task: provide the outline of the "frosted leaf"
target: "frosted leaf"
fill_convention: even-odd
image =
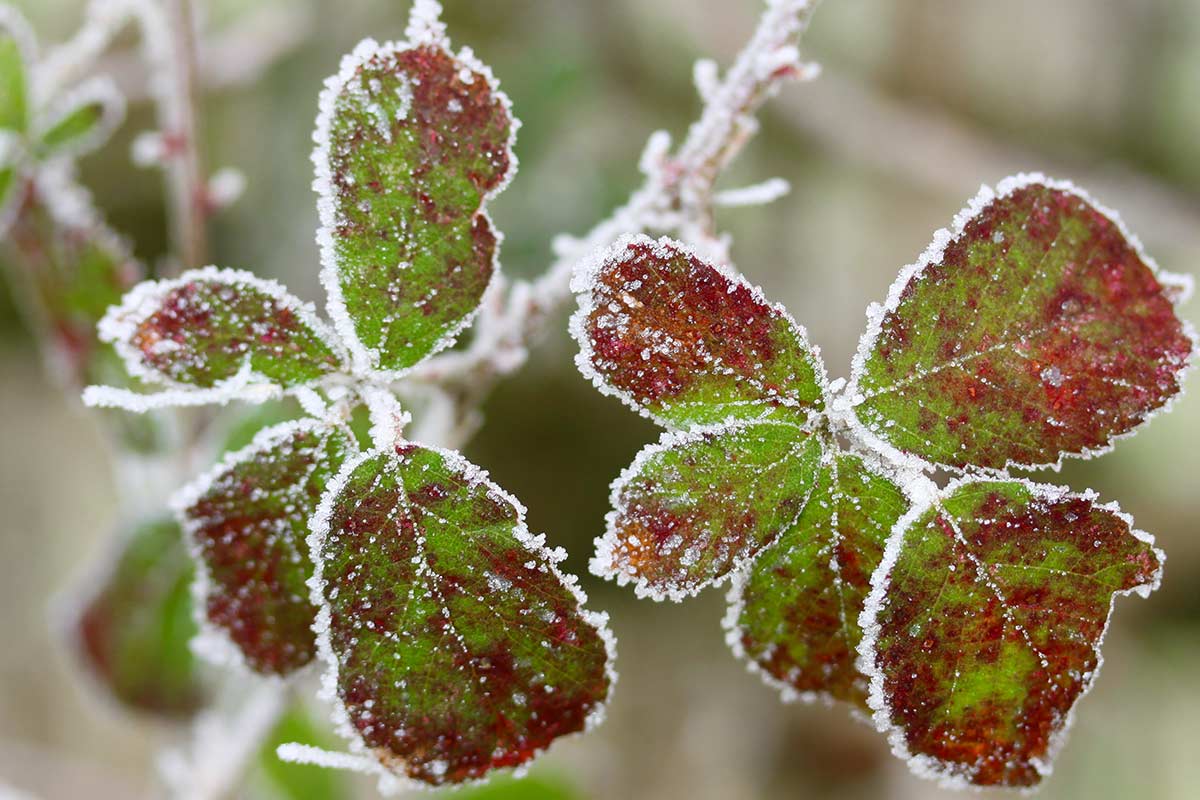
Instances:
[[[452,784],[483,777],[496,768],[524,765],[558,737],[583,730],[598,721],[615,677],[610,665],[615,655],[605,616],[586,612],[574,578],[564,576],[555,565],[566,553],[546,549],[543,536],[532,536],[525,527],[523,508],[457,453],[401,442],[394,449],[376,450],[346,464],[314,516],[310,547],[318,566],[312,585],[314,602],[322,605],[317,625],[322,657],[329,667],[325,683],[340,703],[335,714],[356,753],[373,757],[385,771],[412,782],[435,785]]]
[[[822,451],[820,440],[793,424],[771,421],[746,421],[697,429],[686,434],[668,434],[639,454],[632,465],[614,482],[606,534],[599,539],[591,567],[595,574],[625,583],[633,582],[638,595],[679,601],[722,579],[795,523],[812,491]]]
[[[171,718],[188,717],[201,707],[207,698],[188,644],[195,631],[189,590],[194,570],[178,525],[171,518],[139,524],[119,537],[117,552],[98,574],[90,578],[83,597],[70,611],[67,634],[84,668],[106,694],[128,709]]]
[[[308,522],[330,478],[357,448],[349,431],[312,420],[284,423],[261,431],[247,447],[229,455],[211,471],[180,491],[173,502],[202,570],[196,585],[197,603],[210,634],[227,637],[238,649],[241,660],[254,671],[267,674],[287,674],[311,661],[316,650],[311,626],[316,612],[309,600],[306,582],[313,570],[307,544]]]
[[[1163,554],[1114,507],[1095,504],[1092,495],[1073,495],[1062,489],[1015,480],[997,479],[953,482],[931,505],[916,508],[897,525],[876,575],[862,617],[861,665],[871,679],[870,702],[881,730],[888,731],[894,748],[919,773],[956,786],[1033,786],[1049,773],[1078,699],[1090,689],[1101,662],[1099,649],[1116,595],[1134,592],[1146,596],[1159,584]]]
[[[729,645],[787,699],[824,697],[844,701],[866,710],[867,681],[854,664],[861,635],[858,619],[870,586],[871,575],[880,562],[888,535],[909,506],[903,492],[889,479],[872,468],[857,455],[826,454],[813,491],[798,520],[735,577],[729,594],[730,608],[726,620]]]
[[[180,388],[221,389],[227,384],[243,386],[256,381],[286,387],[306,385],[339,368],[340,362],[335,337],[316,316],[312,308],[287,293],[281,286],[240,271],[210,267],[187,272],[173,280],[144,282],[128,293],[120,305],[112,308],[99,324],[100,338],[113,344],[125,361],[130,373],[147,381]]]
[[[986,188],[956,220],[953,233],[941,232],[919,262],[901,273],[882,311],[873,318],[859,348],[850,389],[855,414],[877,446],[954,468],[1057,465],[1063,455],[1085,455],[1106,450],[1116,438],[1131,431],[1177,394],[1195,347],[1193,333],[1174,313],[1179,280],[1160,272],[1116,217],[1070,185],[1033,175],[1006,180],[995,193]]]
[[[770,304],[756,287],[708,263],[677,241],[628,236],[577,269],[571,288],[578,294],[579,308],[571,321],[571,333],[580,345],[577,366],[601,391],[614,394],[639,411],[670,427],[720,422],[730,417],[755,418],[767,415],[798,421],[823,407],[824,367],[815,348],[808,344],[804,332],[780,306]]]
[[[125,106],[124,98],[108,78],[96,78],[82,84],[59,99],[37,123],[40,130],[36,132],[38,154],[43,157],[78,156],[95,149],[106,141],[124,118]]]
[[[398,375],[430,354],[449,346],[472,318],[496,269],[499,238],[483,206],[506,185],[517,165],[511,150],[516,128],[508,103],[488,69],[465,52],[456,56],[446,49],[430,5],[422,3],[418,42],[380,44],[367,39],[343,60],[338,74],[329,80],[321,97],[313,157],[321,218],[322,280],[329,295],[329,310],[360,369]]]

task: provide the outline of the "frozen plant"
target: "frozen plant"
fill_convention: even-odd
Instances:
[[[1099,650],[1116,594],[1148,594],[1159,585],[1164,555],[1114,504],[1014,476],[1012,470],[1059,466],[1065,456],[1098,456],[1173,400],[1196,351],[1196,335],[1174,312],[1191,284],[1158,268],[1116,216],[1068,183],[1020,174],[979,194],[896,281],[884,306],[872,305],[849,380],[829,381],[819,353],[790,315],[725,265],[673,240],[627,237],[580,266],[572,283],[580,304],[570,327],[580,346],[577,365],[598,387],[669,429],[614,482],[606,533],[599,539],[591,570],[655,599],[681,600],[730,578],[726,624],[730,647],[788,700],[827,698],[867,711],[914,771],[952,786],[1034,787],[1049,773],[1078,699],[1091,688],[1101,662]],[[956,478],[940,488],[930,476],[949,472]]]
[[[306,418],[268,427],[177,494],[173,503],[198,568],[193,596],[201,630],[195,647],[215,661],[232,661],[264,676],[288,678],[319,658],[324,666],[323,689],[352,754],[326,754],[307,747],[283,747],[285,757],[376,771],[385,790],[411,784],[454,784],[482,778],[498,767],[522,766],[558,738],[598,722],[613,682],[614,643],[603,615],[586,611],[576,581],[555,566],[566,555],[526,529],[522,505],[456,452],[410,441],[394,382],[454,339],[471,321],[497,272],[499,236],[484,208],[516,171],[511,148],[517,125],[492,73],[466,50],[452,53],[435,3],[418,2],[404,42],[362,41],[322,91],[313,158],[322,227],[318,234],[332,326],[279,285],[236,270],[208,267],[136,287],[99,322],[100,338],[116,347],[130,373],[160,391],[91,386],[84,402],[141,412],[160,407],[297,397]],[[372,426],[361,441],[350,425],[357,409],[366,409]]]

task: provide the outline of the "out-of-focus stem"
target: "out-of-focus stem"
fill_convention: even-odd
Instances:
[[[191,0],[166,0],[166,9],[174,62],[170,107],[164,110],[167,124],[163,131],[170,154],[167,163],[168,194],[176,254],[183,268],[199,267],[207,262],[207,195],[199,140],[200,130],[197,110],[198,102],[195,21]]]

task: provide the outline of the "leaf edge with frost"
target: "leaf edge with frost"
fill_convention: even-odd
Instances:
[[[963,468],[935,463],[916,454],[902,451],[860,419],[855,411],[860,382],[865,375],[866,363],[882,332],[882,323],[886,316],[896,310],[905,288],[928,268],[938,263],[949,244],[962,234],[969,223],[990,204],[1029,186],[1040,185],[1070,194],[1089,205],[1110,221],[1158,282],[1176,310],[1191,297],[1195,286],[1191,275],[1164,271],[1147,252],[1141,241],[1126,225],[1117,212],[1098,202],[1086,191],[1068,180],[1053,179],[1040,172],[1021,172],[1003,179],[994,188],[983,183],[977,194],[954,217],[951,227],[936,230],[932,240],[915,262],[904,267],[890,286],[884,304],[871,302],[866,311],[867,325],[852,359],[851,372],[838,415],[865,445],[908,469],[927,473],[938,468],[944,468],[956,475],[975,473],[993,476],[1004,475],[1014,469],[1026,470],[1049,469],[1059,472],[1067,458],[1087,460],[1104,455],[1113,450],[1118,442],[1137,433],[1157,416],[1169,412],[1184,394],[1186,377],[1200,353],[1200,335],[1190,321],[1177,315],[1184,334],[1192,343],[1191,356],[1175,374],[1180,388],[1160,406],[1149,411],[1140,422],[1128,430],[1111,436],[1104,446],[1072,452],[1060,451],[1056,461],[1042,464],[1025,464],[1008,459],[1003,466],[993,468],[972,466]]]
[[[333,513],[334,502],[359,467],[374,458],[391,457],[393,447],[373,447],[346,460],[337,474],[330,481],[310,521],[307,542],[315,569],[308,582],[311,603],[318,609],[314,625],[320,674],[319,697],[329,703],[334,730],[347,742],[350,753],[330,752],[311,747],[282,745],[278,752],[287,760],[357,771],[377,777],[379,791],[384,795],[406,790],[435,788],[389,769],[378,760],[355,728],[338,690],[340,665],[333,650],[331,636],[331,608],[325,597],[324,563],[321,555]],[[581,730],[556,737],[547,746],[536,750],[522,765],[492,769],[487,775],[454,784],[457,788],[484,785],[496,773],[508,771],[519,777],[557,742],[590,732],[604,722],[619,675],[616,670],[617,640],[609,625],[609,613],[585,608],[587,597],[576,576],[560,571],[559,564],[567,557],[564,549],[547,547],[544,534],[531,534],[526,523],[527,509],[518,499],[494,482],[488,473],[454,450],[413,442],[416,446],[437,453],[451,466],[481,482],[517,511],[517,521],[513,535],[519,544],[544,561],[549,571],[575,601],[581,620],[595,629],[605,649],[605,674],[608,681],[608,692],[589,712]]]
[[[1149,546],[1158,559],[1159,567],[1152,581],[1111,593],[1104,623],[1092,649],[1098,660],[1082,690],[1071,704],[1059,728],[1051,733],[1043,764],[1033,765],[1043,780],[1052,774],[1054,764],[1069,736],[1079,704],[1092,690],[1104,663],[1101,649],[1111,623],[1117,598],[1134,594],[1146,599],[1160,587],[1166,560],[1166,553],[1156,546],[1154,536],[1136,527],[1132,516],[1122,511],[1116,502],[1097,503],[1098,494],[1091,490],[1076,493],[1068,488],[1012,476],[1000,475],[985,476],[962,475],[916,502],[897,522],[886,543],[882,560],[871,577],[871,588],[858,621],[863,635],[858,648],[857,667],[869,680],[868,704],[871,710],[871,720],[877,731],[885,736],[895,757],[904,762],[912,774],[948,789],[980,791],[989,788],[1007,788],[979,786],[956,772],[947,763],[928,755],[912,752],[908,749],[903,726],[893,720],[884,685],[885,675],[875,667],[880,626],[877,616],[884,603],[890,583],[890,574],[902,552],[905,538],[914,523],[961,486],[978,483],[1018,483],[1039,498],[1072,498],[1088,500],[1094,507],[1113,514],[1128,526],[1130,535]],[[1016,789],[1019,793],[1029,795],[1040,789],[1041,782]]]
[[[782,304],[770,300],[762,290],[729,265],[714,263],[686,244],[667,236],[656,238],[641,233],[621,235],[606,247],[598,249],[578,262],[574,267],[569,287],[577,301],[577,307],[570,317],[567,330],[580,348],[574,358],[577,369],[602,395],[616,398],[641,416],[669,431],[690,430],[696,426],[680,425],[656,414],[637,401],[631,394],[610,384],[592,364],[595,353],[586,329],[587,320],[597,307],[594,292],[600,272],[623,252],[634,246],[669,247],[686,257],[694,258],[713,268],[734,286],[747,290],[754,299],[779,316],[795,335],[799,342],[810,350],[814,376],[824,408],[796,409],[808,424],[831,407],[830,381],[820,348],[809,339],[806,328],[798,322]]]
[[[312,188],[316,194],[319,223],[316,235],[320,256],[319,280],[326,293],[326,311],[350,358],[350,363],[355,372],[380,380],[397,380],[410,372],[421,362],[452,346],[461,334],[473,324],[482,304],[478,305],[445,331],[434,346],[412,366],[394,370],[377,369],[375,357],[358,336],[340,284],[334,233],[338,225],[332,167],[330,161],[333,125],[338,97],[362,66],[381,53],[407,50],[423,46],[440,48],[445,54],[484,78],[491,92],[508,114],[511,124],[505,148],[509,166],[503,178],[490,190],[482,194],[477,214],[483,217],[497,238],[492,258],[492,274],[482,296],[486,296],[496,285],[501,269],[499,250],[505,236],[491,221],[486,205],[509,185],[518,171],[518,161],[514,149],[520,121],[512,112],[512,104],[490,67],[477,58],[469,47],[464,47],[455,53],[441,23],[436,21],[441,5],[432,2],[438,13],[429,12],[425,0],[416,0],[405,39],[380,42],[370,37],[365,38],[341,58],[337,72],[325,79],[318,101],[318,112],[312,137],[313,147],[310,157],[314,170]],[[430,19],[421,19],[422,10]]]

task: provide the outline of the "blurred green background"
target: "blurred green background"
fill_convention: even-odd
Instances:
[[[745,274],[791,310],[821,347],[833,376],[845,376],[870,301],[882,299],[895,275],[979,188],[1016,171],[1037,169],[1075,180],[1121,214],[1164,268],[1187,273],[1200,265],[1200,4],[1194,0],[1008,0],[824,0],[803,49],[825,69],[820,81],[786,88],[764,113],[762,132],[722,185],[732,187],[778,175],[792,182],[793,193],[770,207],[721,211],[719,224],[735,236],[734,258]],[[621,678],[605,726],[560,744],[533,771],[539,782],[497,789],[493,798],[930,798],[950,795],[910,776],[879,735],[840,708],[786,706],[732,657],[723,642],[721,590],[680,605],[651,603],[585,574],[593,536],[602,530],[610,481],[657,430],[577,376],[564,323],[489,400],[486,425],[467,453],[529,507],[531,525],[570,552],[567,568],[581,575],[593,608],[610,610],[619,641]],[[449,0],[445,14],[456,44],[469,44],[496,71],[524,123],[517,146],[522,171],[491,209],[506,238],[502,263],[509,274],[531,276],[546,268],[553,235],[585,232],[639,183],[636,161],[648,133],[662,127],[679,137],[698,110],[690,66],[701,55],[727,63],[752,30],[761,2],[745,0]],[[100,552],[117,514],[101,442],[87,413],[51,385],[6,296],[0,310],[0,780],[44,798],[127,798],[155,796],[153,753],[166,734],[100,703],[76,674],[50,627],[51,599]],[[1196,798],[1200,792],[1200,491],[1200,399],[1192,396],[1106,457],[1042,477],[1117,499],[1170,555],[1163,588],[1149,600],[1123,600],[1105,646],[1106,663],[1041,798]],[[207,0],[203,125],[209,165],[238,167],[250,180],[246,195],[212,224],[212,259],[282,280],[307,299],[319,300],[309,149],[318,87],[360,37],[402,37],[408,5],[404,0]],[[152,110],[141,101],[113,143],[81,164],[100,204],[150,263],[163,255],[166,239],[159,175],[130,165],[129,141],[154,123]],[[70,36],[80,17],[81,0],[18,0],[45,42]],[[129,52],[106,61],[135,96],[144,86]],[[1183,314],[1200,321],[1200,303],[1192,301]]]

